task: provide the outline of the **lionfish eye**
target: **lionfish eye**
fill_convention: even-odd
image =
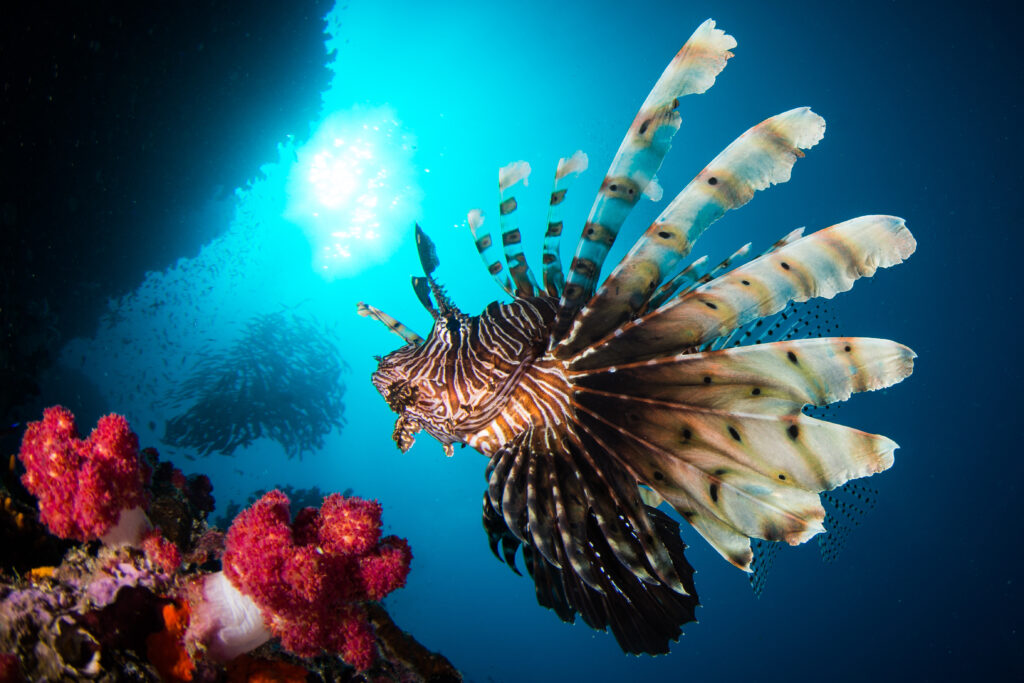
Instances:
[[[445,326],[447,330],[451,333],[457,332],[460,328],[460,322],[456,316],[450,316],[446,318]]]

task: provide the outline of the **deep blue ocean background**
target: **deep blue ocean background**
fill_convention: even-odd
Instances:
[[[126,413],[142,439],[186,471],[210,474],[219,507],[281,484],[380,499],[388,532],[408,538],[415,555],[408,585],[385,600],[395,622],[450,659],[469,681],[654,680],[720,681],[1019,680],[1024,674],[1020,525],[1023,465],[1017,440],[1022,366],[1016,358],[1022,181],[1020,20],[995,2],[759,2],[379,2],[340,0],[275,10],[295,19],[279,32],[267,23],[258,44],[230,18],[247,6],[213,3],[222,19],[202,42],[160,34],[159,68],[121,56],[104,65],[104,78],[162,79],[175,61],[197,65],[193,75],[143,90],[131,108],[71,100],[52,104],[89,117],[97,142],[69,169],[24,171],[0,160],[40,204],[66,202],[59,184],[65,171],[102,181],[116,166],[129,167],[136,182],[118,195],[82,192],[74,200],[80,216],[96,201],[122,206],[108,230],[100,219],[61,222],[5,199],[5,231],[46,235],[50,247],[27,253],[22,237],[3,238],[21,270],[6,270],[8,297],[22,276],[48,282],[47,307],[82,311],[75,297],[102,296],[103,305],[62,332],[37,394],[12,414],[36,420],[42,406],[60,402],[75,410],[83,430],[109,410]],[[384,327],[356,315],[356,301],[371,302],[425,335],[431,323],[408,284],[419,271],[411,226],[418,220],[438,244],[441,280],[462,310],[475,314],[500,294],[475,253],[465,213],[479,207],[497,224],[497,169],[525,159],[534,171],[518,201],[526,251],[537,269],[552,174],[558,159],[582,148],[591,164],[569,191],[562,255],[567,262],[598,185],[641,101],[679,47],[708,16],[738,40],[735,55],[709,92],[681,101],[683,123],[659,177],[666,199],[641,202],[619,238],[610,265],[689,179],[740,133],[768,116],[806,104],[827,119],[826,136],[794,169],[793,177],[712,226],[694,251],[720,260],[748,240],[758,251],[799,225],[812,230],[867,213],[902,215],[919,243],[910,261],[861,282],[833,303],[843,334],[892,338],[918,353],[914,375],[888,390],[856,397],[837,411],[835,420],[889,436],[900,444],[894,468],[870,480],[879,500],[833,563],[822,563],[815,544],[781,550],[761,597],[689,527],[682,529],[703,607],[667,657],[624,657],[611,635],[563,622],[535,602],[532,585],[493,558],[479,519],[486,458],[468,448],[446,459],[439,444],[423,434],[404,456],[390,440],[395,417],[369,383],[375,360],[401,344]],[[346,427],[330,435],[322,451],[289,460],[278,444],[261,440],[231,456],[200,457],[160,444],[165,422],[175,413],[167,398],[204,354],[229,348],[252,315],[292,310],[330,327],[352,371],[346,375]],[[6,114],[5,144],[77,149],[81,129],[9,118],[21,106],[42,108],[46,86],[37,82]],[[338,138],[357,148],[345,180],[356,189],[321,206],[307,169]],[[91,293],[73,273],[84,255],[60,250],[85,232],[123,278]],[[243,99],[210,96],[253,71],[300,84],[293,99],[256,81]],[[148,197],[174,186],[189,202],[156,204]],[[224,145],[208,140],[211,122],[240,133]],[[181,111],[147,130],[146,111]],[[329,236],[356,225],[375,239]],[[171,152],[137,133],[178,140]],[[117,37],[94,50],[118,51]]]

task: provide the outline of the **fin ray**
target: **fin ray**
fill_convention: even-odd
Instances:
[[[740,266],[622,327],[572,358],[571,366],[580,369],[611,365],[695,349],[749,322],[781,311],[791,301],[802,302],[814,297],[830,298],[851,288],[858,278],[872,276],[879,267],[889,267],[900,263],[911,255],[916,247],[916,241],[899,217],[873,215],[851,219],[804,237]]]
[[[559,341],[568,330],[577,312],[593,293],[603,263],[626,217],[652,180],[662,164],[681,119],[677,110],[679,99],[687,95],[703,93],[710,88],[732,54],[730,50],[736,46],[735,39],[716,27],[714,21],[710,19],[701,24],[675,56],[656,83],[636,115],[609,168],[576,248],[560,303],[560,308],[552,333],[552,341]]]
[[[368,317],[377,321],[385,325],[389,330],[402,338],[407,344],[421,345],[425,340],[409,328],[391,316],[376,308],[360,301],[357,305],[357,313],[363,317]]]
[[[596,295],[579,313],[570,332],[555,350],[560,357],[568,357],[601,338],[611,330],[632,319],[640,312],[656,289],[690,252],[693,245],[710,224],[722,217],[727,211],[743,206],[754,196],[755,192],[789,180],[793,164],[804,154],[800,150],[814,146],[824,135],[825,121],[807,107],[791,110],[765,120],[747,131],[727,147],[680,192],[638,240],[597,291]]]

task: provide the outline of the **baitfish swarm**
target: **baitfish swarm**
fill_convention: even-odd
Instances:
[[[800,544],[825,530],[821,493],[890,468],[897,445],[890,439],[804,415],[804,406],[822,406],[899,382],[912,372],[914,352],[890,340],[848,337],[802,339],[740,346],[751,324],[815,297],[831,298],[879,269],[900,264],[917,246],[901,218],[879,215],[859,216],[805,236],[795,230],[758,257],[736,267],[749,245],[713,269],[702,259],[684,263],[696,240],[713,221],[750,200],[756,191],[789,180],[793,164],[823,137],[826,122],[808,108],[792,109],[755,125],[719,154],[674,198],[599,286],[601,267],[624,221],[641,195],[661,198],[655,176],[680,125],[680,99],[709,89],[737,43],[708,19],[674,57],[639,110],[602,183],[566,275],[562,272],[558,241],[563,229],[560,207],[570,180],[588,165],[582,152],[559,162],[550,203],[540,282],[527,265],[515,219],[515,189],[531,170],[525,162],[510,164],[499,172],[501,251],[475,210],[468,218],[480,255],[511,303],[494,302],[475,318],[461,313],[432,276],[439,262],[431,242],[417,225],[416,237],[425,276],[413,279],[414,291],[436,321],[425,339],[378,309],[360,303],[360,314],[378,319],[403,338],[406,345],[381,359],[371,381],[398,416],[393,436],[401,451],[407,450],[420,430],[436,438],[450,456],[453,444],[468,444],[489,457],[483,519],[495,552],[499,542],[510,565],[520,544],[540,602],[571,622],[577,612],[595,629],[610,628],[625,652],[663,653],[694,615],[697,597],[676,522],[655,507],[664,500],[732,565],[751,571],[751,539]]]

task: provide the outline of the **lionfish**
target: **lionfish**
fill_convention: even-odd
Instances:
[[[598,287],[602,265],[624,221],[643,194],[657,200],[662,192],[655,178],[680,123],[680,98],[709,90],[737,43],[708,19],[691,36],[656,82],[625,135],[598,192],[567,274],[563,274],[558,244],[563,228],[560,208],[571,179],[588,166],[582,151],[559,161],[551,194],[540,283],[527,264],[515,218],[515,190],[531,171],[525,161],[508,165],[499,172],[501,254],[477,209],[467,219],[483,261],[511,303],[493,302],[477,317],[459,311],[433,276],[439,261],[433,244],[417,225],[416,240],[425,276],[412,278],[414,291],[435,321],[428,337],[421,337],[381,310],[359,303],[359,313],[384,323],[407,343],[381,359],[371,381],[398,417],[392,438],[406,452],[421,429],[439,441],[449,457],[455,444],[469,445],[489,457],[483,521],[496,555],[499,542],[510,566],[520,545],[540,603],[571,623],[578,612],[593,629],[610,629],[626,653],[664,653],[693,618],[698,599],[677,522],[656,507],[665,501],[730,563],[749,572],[754,555],[750,541],[801,544],[825,530],[822,493],[890,468],[897,445],[891,439],[811,417],[803,409],[846,400],[853,393],[889,387],[911,374],[915,353],[892,340],[853,337],[809,338],[742,345],[754,324],[814,297],[830,298],[881,268],[900,264],[917,245],[901,218],[879,215],[857,217],[807,235],[794,230],[758,257],[736,266],[750,245],[712,268],[704,257],[683,265],[699,235],[727,211],[747,203],[757,191],[788,180],[795,161],[824,136],[825,121],[807,107],[792,109],[757,124],[728,146],[673,199]]]

